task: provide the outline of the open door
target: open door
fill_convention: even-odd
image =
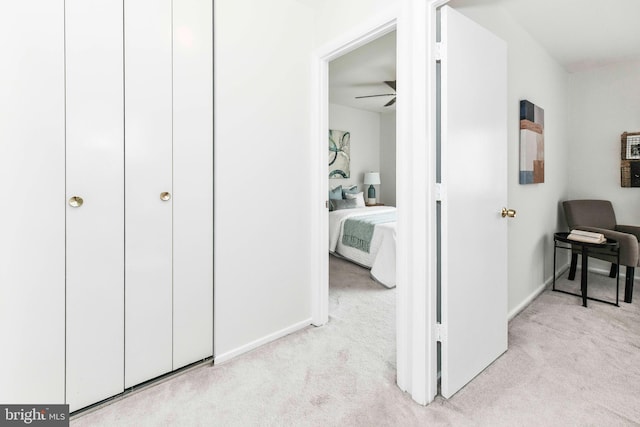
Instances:
[[[444,6],[441,11],[441,131],[442,203],[441,236],[441,394],[448,399],[507,350],[507,220],[501,216],[502,207],[507,207],[507,176],[506,172],[507,144],[507,51],[505,42],[450,7]]]

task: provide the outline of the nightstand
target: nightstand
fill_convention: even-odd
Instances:
[[[376,203],[374,204],[366,204],[367,207],[380,206],[384,206],[384,204],[382,203]]]

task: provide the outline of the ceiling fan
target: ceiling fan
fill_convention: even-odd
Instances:
[[[380,94],[372,95],[360,96],[354,97],[357,99],[374,97],[387,96],[393,96],[393,99],[392,99],[383,106],[386,107],[393,105],[396,101],[396,93],[388,93],[390,94]],[[392,81],[384,81],[384,83],[391,87],[394,91],[395,92],[396,90],[396,80]]]

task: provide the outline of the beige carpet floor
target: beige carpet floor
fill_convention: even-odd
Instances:
[[[640,288],[632,305],[621,302],[620,307],[589,301],[589,308],[582,307],[580,298],[547,290],[509,324],[509,350],[475,379],[449,400],[438,398],[426,407],[419,406],[395,386],[395,290],[388,290],[369,278],[368,271],[342,260],[331,258],[330,322],[321,328],[309,327],[222,364],[202,366],[72,420],[72,426],[615,426],[640,425]],[[589,277],[590,294],[615,298],[615,280],[592,273]],[[557,283],[566,289],[578,286],[562,277]]]

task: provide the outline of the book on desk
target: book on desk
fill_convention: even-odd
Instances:
[[[606,243],[607,240],[604,234],[576,229],[570,231],[570,233],[567,237],[568,239],[580,242],[596,244],[601,244]]]

